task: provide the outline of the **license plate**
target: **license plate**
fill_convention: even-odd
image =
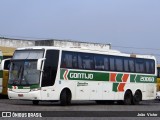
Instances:
[[[23,97],[23,94],[18,94],[19,97]]]

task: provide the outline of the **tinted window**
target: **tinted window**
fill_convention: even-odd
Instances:
[[[152,60],[150,60],[151,67],[150,71],[151,69],[150,73],[152,73],[150,74],[155,73],[155,62]]]
[[[134,59],[130,58],[132,59],[129,59],[129,68],[130,72],[135,72],[134,69],[135,69],[134,64]]]
[[[153,74],[155,71],[155,64],[154,60],[143,59],[137,58],[124,57],[118,56],[104,55],[88,53],[73,52],[69,52],[65,51],[62,54],[61,67],[64,68],[78,69],[95,70],[113,71],[121,72],[125,71],[123,72],[144,73]]]
[[[117,57],[115,60],[116,70],[119,71],[123,71],[123,61],[122,57]]]
[[[144,67],[145,63],[144,65],[144,60],[142,59],[136,59],[135,62],[135,69],[137,73],[145,73],[145,68]]]
[[[104,56],[99,55],[95,55],[95,69],[98,70],[104,70]]]
[[[77,54],[73,52],[64,52],[62,53],[61,66],[63,68],[77,68],[78,67],[77,64]]]
[[[124,70],[125,72],[129,72],[129,61],[126,57],[124,60]]]
[[[78,62],[79,68],[86,69],[92,69],[93,70],[94,69],[94,65],[93,56],[92,54],[83,53],[79,53],[78,56]]]
[[[115,71],[115,63],[114,59],[115,61],[114,57],[111,57],[109,58],[110,62],[110,69],[111,71]]]
[[[105,56],[104,59],[104,70],[107,70],[108,72],[109,68],[109,60],[108,56]]]

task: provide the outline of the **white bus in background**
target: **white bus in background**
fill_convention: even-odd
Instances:
[[[98,103],[103,103],[117,101],[123,103],[127,105],[134,104],[138,104],[142,100],[151,100],[155,99],[156,95],[156,72],[157,74],[156,60],[154,56],[146,55],[134,55],[122,53],[118,51],[109,50],[105,50],[101,49],[97,50],[82,48],[53,47],[39,46],[34,47],[18,48],[15,52],[11,62],[9,74],[8,93],[9,99],[29,100],[33,101],[33,104],[37,104],[41,101],[60,101],[61,105],[66,105],[70,104],[72,100],[94,100]],[[3,61],[2,68],[5,61]]]

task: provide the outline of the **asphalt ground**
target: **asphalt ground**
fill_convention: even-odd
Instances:
[[[98,104],[97,105],[95,101],[72,101],[71,105],[67,106],[61,106],[59,102],[40,102],[39,105],[33,105],[31,101],[14,100],[10,100],[6,98],[2,98],[4,99],[0,99],[0,105],[1,117],[0,119],[27,119],[35,119],[39,120],[42,119],[55,119],[57,120],[61,119],[74,120],[82,120],[80,119],[94,120],[98,119],[99,120],[103,119],[104,120],[108,119],[115,120],[115,119],[120,120],[136,120],[147,120],[160,120],[160,101],[153,100],[151,101],[143,101],[138,105],[121,105],[116,103],[112,104],[104,104],[102,105]],[[12,113],[11,118],[6,116],[5,112],[7,112]],[[2,111],[3,113],[3,118],[2,115]]]

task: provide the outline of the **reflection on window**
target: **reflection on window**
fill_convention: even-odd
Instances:
[[[63,52],[62,56],[61,65],[62,68],[77,68],[77,54],[70,52]]]
[[[116,70],[119,71],[123,71],[123,59],[121,58],[116,58],[115,60]]]
[[[94,69],[93,58],[93,56],[89,54],[85,54],[84,52],[84,54],[82,53],[78,55],[78,61],[81,61],[82,63],[78,65],[80,65],[79,68],[88,69]]]
[[[135,60],[131,59],[129,61],[129,68],[131,72],[135,72],[134,69],[134,61]]]
[[[139,59],[137,59],[135,63],[135,68],[136,72],[143,73],[144,71],[144,61]]]
[[[129,63],[128,59],[124,59],[124,70],[125,72],[129,72]]]
[[[95,69],[98,70],[104,70],[104,56],[100,56],[98,55],[96,56],[95,57]]]
[[[63,51],[62,55],[61,64],[61,68],[79,69],[94,70],[111,71],[124,72],[141,73],[154,74],[155,70],[155,61],[153,60],[137,58],[126,57],[118,56],[105,55],[89,53],[71,52]]]
[[[114,58],[111,57],[110,60],[110,69],[111,71],[115,71],[115,65]]]
[[[108,72],[109,68],[109,61],[107,57],[105,57],[104,60],[104,70],[107,70]]]

